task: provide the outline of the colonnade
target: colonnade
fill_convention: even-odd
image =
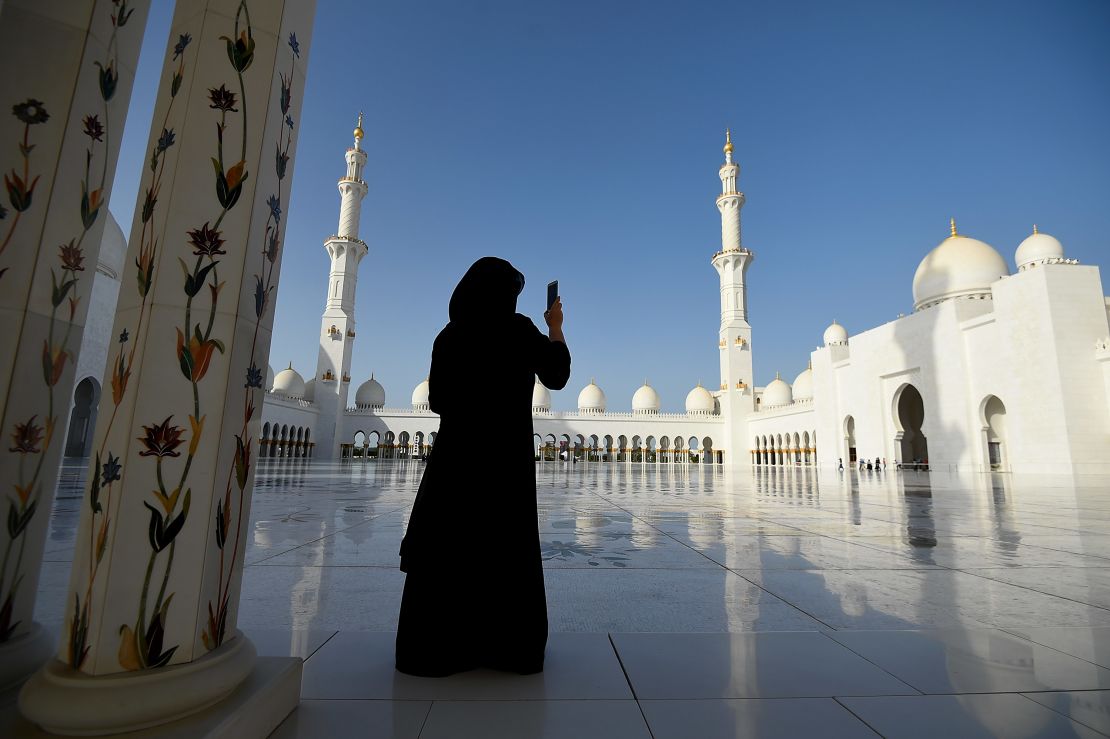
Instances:
[[[816,432],[800,432],[762,435],[755,437],[753,447],[750,452],[753,465],[768,466],[815,466],[817,462]]]
[[[565,452],[567,460],[653,464],[724,464],[724,450],[714,449],[712,439],[707,436],[699,440],[695,435],[686,439],[680,436],[675,437],[650,435],[643,437],[636,435],[629,438],[623,435],[616,437],[609,435],[603,437],[565,434],[558,438],[553,434],[544,435],[534,434],[534,450],[537,461],[559,460]]]
[[[292,457],[297,458],[313,456],[315,442],[311,441],[311,427],[294,427],[265,423],[263,427],[262,434],[259,441],[259,457]]]

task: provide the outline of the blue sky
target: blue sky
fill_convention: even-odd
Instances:
[[[446,321],[449,292],[470,263],[486,253],[508,258],[528,277],[518,308],[541,324],[545,284],[560,279],[574,371],[567,389],[553,395],[556,409],[572,409],[580,388],[595,376],[613,410],[628,410],[634,390],[647,377],[661,394],[664,410],[678,411],[695,382],[714,388],[718,381],[719,285],[709,260],[721,243],[715,203],[724,127],[731,125],[747,203],[743,211],[744,244],[757,253],[747,278],[757,385],[798,374],[832,318],[856,334],[912,310],[911,280],[918,261],[948,234],[948,217],[956,216],[961,232],[993,244],[1008,260],[1033,223],[1062,240],[1068,256],[1097,265],[1110,253],[1110,4],[1101,0],[1025,1],[657,2],[428,2],[319,0],[309,64],[270,363],[279,369],[290,361],[307,377],[313,375],[329,265],[321,241],[336,230],[339,200],[335,186],[358,109],[365,110],[368,195],[364,202],[361,235],[371,249],[360,270],[352,389],[373,371],[386,388],[388,406],[407,407],[412,389],[426,374],[432,340]],[[110,210],[129,229],[170,17],[165,3],[154,3]],[[487,387],[475,388],[476,402],[498,386],[494,371]]]

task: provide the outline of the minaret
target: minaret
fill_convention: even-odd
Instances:
[[[712,262],[720,277],[721,315],[720,332],[721,400],[729,399],[736,409],[753,410],[753,367],[751,351],[751,327],[748,323],[745,282],[746,271],[755,254],[742,246],[740,212],[745,200],[744,194],[737,189],[739,166],[734,161],[730,131],[726,131],[725,162],[718,171],[723,190],[715,202],[721,215],[722,241],[721,250],[714,255]]]
[[[359,238],[361,202],[369,190],[362,176],[368,157],[360,145],[363,137],[362,116],[360,112],[354,134],[354,145],[346,150],[346,175],[337,181],[341,200],[338,231],[323,243],[331,261],[326,307],[322,319],[318,363],[313,401],[319,409],[316,437],[316,457],[335,458],[339,456],[336,428],[347,407],[355,327],[354,309],[358,265],[368,252],[367,244]]]

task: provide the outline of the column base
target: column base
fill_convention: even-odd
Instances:
[[[95,677],[76,672],[54,659],[26,682],[19,698],[19,708],[25,718],[51,733],[78,736],[103,736],[146,729],[139,736],[265,737],[298,704],[300,683],[300,659],[290,658],[257,659],[254,645],[238,631],[234,638],[213,652],[189,663],[133,673],[129,672]]]
[[[14,688],[27,679],[53,656],[54,644],[53,637],[38,622],[32,622],[29,632],[0,646],[0,692]]]

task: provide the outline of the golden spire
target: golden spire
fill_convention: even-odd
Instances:
[[[364,134],[362,127],[363,119],[363,112],[360,111],[358,117],[358,122],[356,127],[353,132],[354,138],[360,140],[363,138]]]
[[[731,154],[734,149],[732,142],[731,143],[730,129],[726,128],[726,143],[723,150],[726,154]]]
[[[958,235],[956,223],[955,218],[950,218],[950,237],[954,237]]]
[[[1038,230],[1038,228],[1036,224],[1033,224],[1032,233],[1035,235],[1039,233]]]

